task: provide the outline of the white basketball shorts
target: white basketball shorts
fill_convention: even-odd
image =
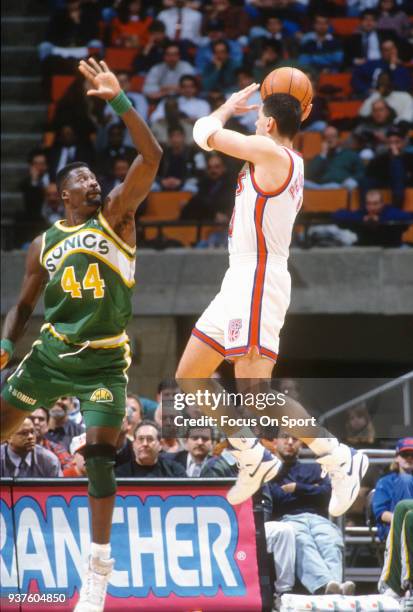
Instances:
[[[206,309],[196,323],[192,333],[213,348],[227,359],[247,354],[255,346],[260,354],[276,361],[279,348],[279,337],[290,301],[291,281],[286,258],[269,254],[263,259],[253,255],[231,255],[230,266],[225,275],[219,292]]]

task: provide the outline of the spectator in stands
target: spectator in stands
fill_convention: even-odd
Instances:
[[[264,15],[263,26],[254,26],[250,29],[249,36],[250,45],[249,43],[250,52],[253,57],[257,56],[262,48],[262,44],[267,40],[275,40],[282,44],[287,39],[299,32],[299,27],[295,22],[282,19],[276,12],[271,14],[271,12]]]
[[[26,223],[32,223],[40,220],[42,207],[44,198],[44,189],[50,184],[50,177],[49,168],[45,152],[41,149],[37,149],[30,153],[28,161],[29,164],[28,175],[21,181],[20,186],[22,192],[24,205],[24,213]]]
[[[171,42],[166,45],[162,62],[153,66],[149,71],[146,77],[143,89],[143,93],[152,101],[157,101],[165,95],[170,95],[177,94],[179,89],[179,80],[183,75],[194,75],[194,69],[192,65],[185,61],[181,60],[179,45]]]
[[[228,214],[217,212],[214,218],[214,223],[219,225],[215,227],[213,231],[208,235],[208,237],[202,240],[197,244],[197,248],[227,248],[228,242],[228,227],[230,219]]]
[[[123,464],[115,468],[116,477],[128,477],[132,476],[143,477],[177,477],[179,478],[186,477],[185,469],[171,458],[167,458],[164,454],[161,454],[161,437],[160,430],[156,423],[144,419],[138,426],[135,431],[135,438],[133,443],[134,455],[134,460]]]
[[[244,54],[242,46],[237,40],[227,39],[225,38],[225,34],[221,22],[211,21],[208,25],[206,32],[206,36],[201,39],[195,57],[195,65],[198,73],[202,74],[205,67],[207,65],[212,61],[214,52],[213,45],[216,41],[226,40],[229,48],[229,55],[231,60],[238,66],[242,64],[244,58]]]
[[[338,129],[331,125],[326,127],[323,133],[323,137],[320,154],[309,161],[306,166],[306,175],[305,188],[312,189],[332,189],[339,188],[354,189],[363,176],[363,165],[358,155],[352,150],[343,148],[340,144]]]
[[[31,413],[29,417],[33,424],[36,438],[36,444],[52,452],[57,458],[63,471],[72,462],[73,458],[72,456],[62,444],[50,440],[45,437],[48,431],[49,417],[49,413],[47,409],[43,407],[39,407]]]
[[[221,212],[225,214],[230,214],[233,204],[233,187],[229,179],[227,168],[223,159],[219,154],[213,153],[208,157],[206,175],[200,178],[198,192],[184,207],[181,214],[181,219],[200,220],[212,220],[217,212]]]
[[[346,432],[345,442],[355,448],[359,448],[374,447],[376,439],[375,429],[369,412],[366,404],[364,402],[350,409],[346,412],[345,430]]]
[[[163,146],[167,144],[169,131],[175,127],[180,126],[184,129],[185,137],[185,143],[188,145],[193,145],[193,121],[180,111],[179,111],[177,98],[172,96],[168,96],[165,98],[164,109],[165,117],[157,120],[151,125],[152,132],[156,138]]]
[[[158,391],[156,397],[158,404],[154,414],[154,420],[160,429],[161,437],[160,441],[162,450],[166,453],[176,453],[184,448],[183,441],[181,438],[177,438],[177,428],[175,424],[174,419],[177,413],[174,404],[174,397],[180,390],[174,378],[166,378],[161,380],[158,386]]]
[[[408,69],[402,65],[397,47],[393,40],[388,39],[381,42],[381,59],[367,61],[363,64],[357,66],[353,69],[352,82],[352,87],[355,93],[362,97],[373,91],[379,74],[386,71],[390,76],[393,87],[396,90],[410,92],[412,88],[412,79]]]
[[[54,131],[58,130],[63,126],[70,125],[75,132],[77,141],[85,146],[90,146],[90,139],[92,135],[97,133],[99,127],[103,125],[104,117],[104,112],[106,104],[104,101],[94,96],[87,96],[86,93],[90,85],[80,74],[71,84],[57,103],[56,108],[50,129]]]
[[[396,116],[395,112],[384,99],[379,98],[371,104],[371,114],[365,117],[353,131],[352,135],[356,143],[357,148],[360,152],[360,158],[369,160],[373,158],[375,154],[382,152],[385,149],[387,141],[387,134],[394,122]]]
[[[360,26],[357,32],[349,37],[346,47],[346,53],[348,62],[357,65],[363,64],[367,61],[376,61],[381,59],[381,51],[380,46],[385,33],[377,30],[377,12],[373,9],[366,9],[360,16]]]
[[[148,40],[145,46],[140,51],[133,62],[134,72],[141,74],[146,74],[153,66],[162,62],[166,45],[169,41],[166,35],[166,29],[164,23],[158,20],[153,20],[148,29]]]
[[[318,79],[315,74],[311,71],[306,70],[305,73],[311,81],[314,94],[312,101],[313,106],[310,115],[301,125],[301,131],[312,131],[323,132],[327,126],[329,115],[328,104],[326,96],[319,95],[318,90]]]
[[[379,592],[389,597],[392,597],[398,600],[397,607],[402,610],[406,610],[406,612],[411,609],[413,580],[413,499],[407,499],[397,503],[392,518],[392,527],[387,541],[385,558],[382,573],[379,582]],[[402,597],[405,601],[400,601]]]
[[[202,89],[206,91],[213,89],[218,89],[226,93],[234,91],[236,83],[236,72],[237,66],[234,61],[230,58],[230,51],[229,44],[224,40],[214,42],[212,46],[213,50],[213,55],[211,61],[206,64],[202,72]]]
[[[379,100],[383,100],[387,104],[395,111],[395,123],[405,122],[409,123],[413,122],[413,96],[409,93],[402,91],[395,91],[391,78],[391,75],[387,72],[382,72],[377,79],[377,88],[363,103],[359,111],[360,117],[368,117],[372,112],[373,104]]]
[[[163,10],[158,14],[157,18],[165,24],[167,36],[172,40],[179,41],[189,41],[192,43],[198,44],[201,37],[201,33],[202,15],[200,11],[185,5],[189,3],[184,0],[171,0],[169,7]]]
[[[47,439],[55,443],[59,443],[68,450],[69,449],[72,438],[81,434],[84,430],[84,425],[73,423],[69,418],[69,399],[63,397],[58,399],[49,411],[49,423],[48,430],[45,436]]]
[[[201,171],[205,169],[206,165],[204,154],[199,151],[195,151],[193,146],[185,145],[185,133],[183,127],[178,125],[169,129],[169,140],[167,146],[165,147],[159,168],[155,186],[152,189],[156,188],[167,191],[190,191],[196,193],[198,182],[197,177]]]
[[[199,118],[208,115],[210,112],[210,106],[207,101],[199,97],[198,96],[199,89],[197,81],[195,77],[190,75],[183,75],[179,81],[179,95],[177,99],[178,108],[179,112],[183,114],[194,123]],[[158,104],[156,108],[151,115],[151,124],[165,118],[165,106],[166,100],[162,99]]]
[[[330,27],[329,20],[327,16],[320,14],[314,16],[313,27],[313,31],[307,33],[302,36],[300,44],[300,52],[299,59],[300,63],[314,68],[318,70],[322,70],[327,68],[331,70],[339,70],[343,61],[343,51],[340,44],[329,31]]]
[[[225,477],[232,478],[238,476],[238,467],[235,459],[227,447],[229,443],[225,440],[216,444],[213,452],[213,456],[208,459],[201,471],[201,477]]]
[[[383,541],[387,538],[389,532],[394,510],[398,502],[407,499],[413,499],[413,437],[399,439],[396,445],[396,457],[390,468],[390,473],[380,478],[377,482],[372,502],[372,510],[376,519],[379,539]]]
[[[188,477],[199,477],[203,468],[206,464],[212,450],[212,430],[207,427],[192,427],[187,430],[185,437],[185,450],[180,451],[174,455],[174,460],[183,466]]]
[[[279,42],[274,40],[270,40],[263,43],[261,53],[253,63],[252,69],[253,77],[256,82],[262,82],[267,75],[273,70],[279,67],[282,54],[282,48]]]
[[[48,227],[49,227],[64,217],[64,206],[61,200],[55,183],[51,183],[44,188],[44,198],[41,210],[41,215]]]
[[[292,526],[296,537],[296,576],[310,593],[331,592],[349,594],[354,594],[354,583],[342,583],[343,568],[342,564],[344,543],[340,529],[328,519],[328,506],[331,493],[330,479],[321,477],[321,468],[319,464],[307,464],[299,461],[298,456],[302,442],[286,434],[277,439],[277,451],[283,462],[283,466],[275,481],[268,483],[273,501],[273,520],[279,520]],[[291,588],[294,583],[293,577],[287,581]],[[267,538],[271,531],[271,527],[266,529]]]
[[[10,437],[8,441],[0,446],[0,473],[1,477],[24,478],[50,478],[62,476],[59,460],[52,452],[44,448],[36,443],[36,435],[34,426],[30,418],[25,418],[16,432]]]
[[[409,37],[410,28],[408,16],[397,6],[394,0],[380,0],[379,5],[379,12],[377,26],[379,30],[393,31],[397,37],[401,39]]]
[[[116,465],[119,465],[132,461],[134,456],[133,445],[134,436],[136,428],[143,419],[143,407],[139,397],[133,394],[128,394],[125,409],[125,416],[122,423],[121,431],[119,435],[117,446],[118,449],[116,459]]]
[[[83,453],[86,445],[86,433],[83,433],[73,438],[70,447],[70,451],[73,456],[73,459],[70,465],[67,466],[63,471],[63,477],[85,477],[87,474],[85,462],[84,455]]]
[[[87,56],[88,52],[88,47],[102,47],[101,43],[97,40],[99,36],[98,24],[99,18],[99,9],[98,5],[92,2],[81,2],[81,0],[67,0],[66,5],[61,8],[58,8],[52,16],[46,34],[46,41],[39,44],[39,55],[41,60],[45,60],[49,56],[72,57],[80,59]]]
[[[212,0],[211,4],[206,5],[203,23],[203,31],[205,32],[208,26],[212,22],[218,22],[223,30],[227,39],[237,39],[242,36],[247,36],[249,29],[249,17],[243,6],[237,6],[229,0]]]
[[[125,158],[121,157],[117,157],[112,160],[112,167],[111,171],[109,175],[104,175],[101,180],[101,189],[103,201],[107,195],[111,192],[113,188],[121,184],[125,179],[128,171],[130,167],[130,162]]]
[[[407,149],[407,137],[404,129],[398,126],[389,129],[387,133],[387,151],[379,155],[370,161],[366,169],[366,175],[364,181],[364,186],[368,188],[390,188],[392,192],[392,204],[401,208],[403,206],[406,188],[413,187],[413,153]]]
[[[145,121],[147,121],[148,115],[148,104],[146,98],[140,93],[131,91],[131,82],[129,73],[125,71],[120,71],[116,73],[121,88],[125,93],[135,109]],[[104,114],[105,120],[110,124],[115,123],[119,123],[119,117],[109,104],[105,104]],[[126,133],[130,137],[125,142],[128,146],[132,146],[132,142],[128,131]]]
[[[152,21],[151,17],[147,16],[142,0],[121,0],[117,7],[117,16],[112,20],[111,27],[111,45],[114,46],[132,48],[142,48],[147,44],[149,37],[148,29]]]
[[[248,133],[255,134],[257,117],[257,110],[252,110],[242,114],[238,118],[239,123],[243,126]],[[252,84],[254,81],[252,73],[248,68],[242,67],[237,70],[237,88],[240,90]],[[257,105],[257,109],[261,105],[262,101],[259,89],[249,97],[248,102],[249,105]]]
[[[352,211],[345,209],[336,211],[332,216],[333,220],[338,223],[341,227],[348,227],[356,233],[358,237],[358,246],[365,246],[399,247],[401,244],[402,233],[408,229],[408,225],[404,222],[413,221],[413,213],[405,212],[396,207],[389,205],[385,205],[381,191],[372,189],[367,192],[366,197],[365,209],[361,209],[357,211]],[[391,226],[382,224],[390,221],[394,222]],[[398,221],[402,222],[399,224],[394,223]]]
[[[116,123],[109,126],[107,136],[108,140],[107,145],[100,153],[98,159],[98,168],[100,173],[104,175],[109,175],[112,173],[113,165],[113,161],[120,158],[125,159],[131,164],[136,156],[136,149],[124,144],[124,139],[125,129],[123,124]]]
[[[67,124],[60,127],[57,132],[54,144],[46,150],[49,167],[50,177],[54,181],[58,171],[66,165],[75,161],[82,161],[93,167],[94,163],[94,151],[91,143],[80,143],[72,126]]]

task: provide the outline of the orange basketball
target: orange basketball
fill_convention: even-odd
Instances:
[[[274,70],[267,75],[262,84],[260,92],[263,100],[272,94],[281,93],[289,94],[296,98],[300,103],[303,111],[311,103],[313,95],[312,85],[310,79],[301,71],[295,68],[289,67],[283,67]]]

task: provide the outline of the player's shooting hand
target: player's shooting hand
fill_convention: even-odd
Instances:
[[[224,106],[231,110],[232,114],[242,114],[259,108],[259,105],[257,104],[248,105],[247,102],[249,97],[255,92],[259,89],[259,84],[254,83],[237,92],[233,93],[225,103]]]
[[[10,356],[8,352],[3,349],[1,349],[0,354],[0,368],[1,370],[5,368],[8,363],[10,359]]]
[[[81,59],[79,66],[79,70],[83,75],[91,84],[92,88],[87,91],[87,95],[89,96],[93,95],[105,100],[110,100],[116,97],[121,92],[121,88],[117,78],[113,72],[112,73],[104,61],[97,62],[94,58],[90,58],[86,61]]]

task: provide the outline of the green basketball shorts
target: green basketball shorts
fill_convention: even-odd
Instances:
[[[127,371],[131,361],[129,343],[113,348],[84,348],[67,344],[46,330],[41,332],[39,339],[34,342],[31,350],[23,359],[13,374],[9,377],[1,394],[4,399],[18,409],[31,412],[40,406],[50,408],[60,396],[76,396],[79,400],[86,427],[98,426],[119,427],[125,414],[127,377]]]

